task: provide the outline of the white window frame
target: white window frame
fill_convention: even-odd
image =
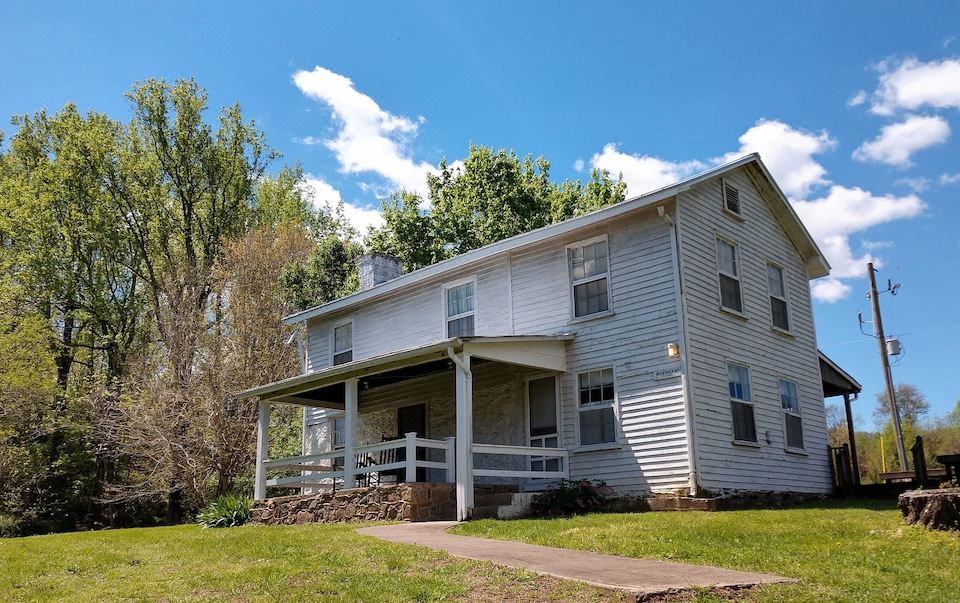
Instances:
[[[348,352],[352,353],[350,363],[357,359],[354,353],[355,347],[355,327],[353,317],[337,321],[331,324],[330,333],[330,343],[329,366],[340,366],[334,363],[335,356]],[[351,337],[349,349],[336,351],[336,328],[351,324]]]
[[[728,358],[724,365],[724,371],[725,381],[727,385],[727,397],[729,401],[731,424],[731,437],[734,444],[753,447],[759,447],[759,430],[757,424],[755,398],[751,367],[746,363],[742,361]],[[736,422],[733,411],[733,403],[737,403],[749,406],[753,417],[755,441],[739,439],[736,436],[735,424]],[[747,369],[747,385],[750,391],[750,400],[744,400],[733,396],[729,390],[729,384],[730,380],[729,371],[730,364]]]
[[[620,421],[619,404],[619,389],[617,381],[617,374],[616,365],[603,365],[577,370],[573,372],[574,385],[575,423],[574,427],[575,433],[576,451],[589,451],[621,448],[619,425]],[[581,444],[581,429],[580,416],[582,412],[602,409],[608,407],[613,409],[614,433],[615,437],[613,441],[593,444]],[[580,375],[608,369],[612,371],[614,394],[613,401],[605,403],[593,404],[585,408],[580,405]]]
[[[800,386],[798,381],[790,377],[782,376],[778,376],[777,385],[777,395],[783,417],[784,441],[784,449],[791,452],[806,452],[805,445],[805,438],[803,428],[803,422],[800,391]],[[783,407],[783,403],[780,392],[780,382],[787,382],[793,384],[796,392],[796,397],[797,407],[796,411],[789,410]],[[789,446],[788,438],[787,415],[791,415],[796,417],[800,420],[801,430],[801,447]]]
[[[336,426],[336,421],[345,421],[345,414],[341,412],[338,412],[327,416],[329,440],[329,446],[330,452],[344,448],[343,444],[337,447],[336,440],[336,435],[337,431]],[[345,423],[344,426],[344,440],[346,436],[345,429]]]
[[[767,279],[768,289],[768,303],[770,314],[771,325],[774,331],[786,334],[792,334],[793,319],[791,303],[790,302],[786,267],[781,263],[774,260],[768,259],[766,265],[767,272],[771,266],[780,270],[783,289],[783,296],[777,295],[770,291],[769,280],[769,272],[765,275]],[[787,329],[777,326],[774,322],[774,316],[771,298],[775,298],[783,301],[786,307],[787,323]]]
[[[568,294],[570,309],[570,322],[578,322],[613,315],[612,284],[612,266],[609,243],[607,233],[583,240],[568,244],[564,247],[564,255],[569,283]],[[607,272],[582,279],[574,280],[570,256],[571,249],[581,248],[601,242],[605,244],[607,253]],[[607,279],[607,310],[581,316],[576,316],[575,291],[576,286],[602,279]]]
[[[716,264],[718,301],[720,310],[737,316],[742,318],[746,318],[742,275],[743,271],[742,256],[740,252],[740,245],[736,240],[718,233],[717,232],[714,245]],[[738,281],[738,286],[741,310],[724,306],[722,293],[721,276],[725,276]],[[722,270],[719,254],[719,243],[722,241],[732,246],[734,250],[734,257],[735,265],[740,274],[736,275],[732,275]]]
[[[441,286],[442,306],[442,338],[448,338],[448,328],[451,321],[473,316],[474,320],[474,336],[479,332],[479,299],[477,281],[477,275],[475,274],[466,277],[445,283]],[[448,290],[461,286],[472,282],[473,287],[474,306],[472,311],[466,312],[453,316],[448,316]]]
[[[562,392],[560,375],[552,372],[539,372],[525,376],[523,382],[525,417],[524,446],[530,446],[530,406],[529,385],[531,381],[548,378],[554,378],[557,431],[557,448],[563,448],[563,429],[561,407],[561,398]],[[543,460],[545,468],[547,457],[542,457],[538,459],[530,457],[528,461],[528,468],[530,468],[534,460]]]
[[[726,215],[736,220],[741,222],[745,220],[743,215],[742,188],[724,178],[720,178],[721,188],[721,197],[722,209]],[[736,212],[730,209],[727,204],[727,187],[728,185],[738,191],[738,200],[740,211]]]

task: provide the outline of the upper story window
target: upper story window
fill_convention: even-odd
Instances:
[[[731,402],[731,409],[733,422],[734,440],[744,442],[757,442],[756,427],[748,367],[739,363],[729,362],[727,366],[728,372],[729,394]]]
[[[615,396],[614,375],[612,367],[584,372],[578,374],[579,402],[578,406],[579,444],[583,446],[612,443],[616,442],[616,431],[614,407]]]
[[[475,332],[476,284],[474,280],[445,287],[445,320],[447,337],[473,336]]]
[[[782,408],[784,415],[787,448],[800,449],[804,449],[802,422],[800,411],[798,388],[796,383],[785,379],[779,379],[779,389]]]
[[[786,288],[785,277],[783,268],[775,264],[769,263],[767,269],[768,286],[773,326],[784,331],[790,331],[790,326]]]
[[[609,257],[607,240],[604,238],[574,245],[568,248],[569,267],[572,291],[574,316],[577,318],[608,311],[610,306],[609,301]]]
[[[332,340],[333,338],[333,344],[332,365],[344,364],[353,360],[353,322],[351,321],[334,326]]]
[[[724,180],[722,182],[724,210],[738,217],[742,217],[739,189],[738,189]]]
[[[737,244],[723,238],[718,237],[716,242],[717,250],[718,272],[721,308],[739,313],[743,313],[743,306],[741,286],[739,249]]]

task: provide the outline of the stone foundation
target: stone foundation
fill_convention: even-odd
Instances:
[[[929,529],[946,530],[960,530],[960,488],[947,488],[936,490],[917,490],[905,492],[899,496],[898,506],[907,523],[923,525]]]
[[[671,494],[633,495],[612,494],[605,499],[600,511],[611,512],[684,511],[718,511],[781,508],[790,507],[825,498],[825,495],[784,492],[755,492],[739,491],[735,493],[727,493],[723,496],[701,497],[680,496]]]
[[[251,512],[251,522],[270,525],[316,523],[332,523],[358,521],[435,521],[456,519],[456,492],[454,484],[440,483],[401,483],[394,485],[348,489],[316,494],[279,497],[256,502]]]

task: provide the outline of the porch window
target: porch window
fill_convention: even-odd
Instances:
[[[781,403],[785,419],[786,444],[787,448],[802,450],[804,447],[802,425],[797,384],[788,380],[780,379],[779,384],[779,388]]]
[[[734,439],[736,441],[757,443],[757,439],[754,412],[748,367],[738,363],[730,362],[728,366],[728,379],[733,423]]]
[[[720,298],[721,308],[742,314],[743,309],[740,274],[740,261],[738,247],[735,243],[722,238],[717,238],[717,255]]]
[[[473,336],[475,332],[475,282],[471,281],[446,288],[446,325],[447,337]]]
[[[608,247],[606,239],[574,246],[568,248],[569,264],[574,311],[574,317],[576,318],[609,311],[609,260]]]
[[[615,396],[614,375],[612,368],[606,368],[578,374],[579,402],[578,414],[579,424],[579,445],[588,446],[616,442],[616,431],[614,405]]]
[[[331,450],[335,450],[343,448],[345,443],[345,418],[342,415],[329,418],[329,427]]]
[[[352,348],[353,348],[352,338],[353,322],[347,322],[334,327],[333,336],[333,352],[332,365],[344,364],[353,360]]]
[[[784,272],[780,266],[770,263],[767,266],[768,286],[773,326],[784,331],[789,331],[789,321]]]

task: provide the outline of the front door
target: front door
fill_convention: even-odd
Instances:
[[[397,434],[399,438],[403,438],[407,432],[415,432],[418,437],[426,437],[426,423],[427,411],[426,404],[417,404],[397,408]],[[417,468],[417,482],[426,481],[426,468]],[[425,449],[418,449],[418,460],[425,460]],[[405,449],[400,449],[398,460],[405,460]]]
[[[557,386],[556,377],[550,376],[527,380],[526,394],[528,409],[528,429],[529,445],[533,447],[542,447],[555,448],[559,447],[558,410]],[[556,458],[531,457],[530,466],[531,471],[560,471],[560,459]]]

